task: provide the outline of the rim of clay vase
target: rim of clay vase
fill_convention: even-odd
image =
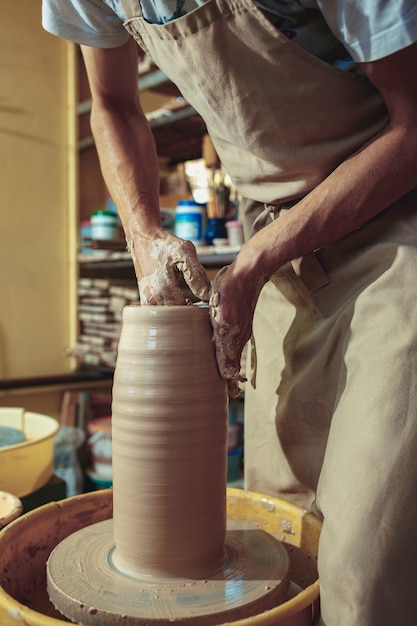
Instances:
[[[169,311],[169,315],[175,314],[182,315],[197,311],[201,311],[208,312],[209,308],[209,304],[205,302],[197,302],[189,305],[147,305],[133,304],[125,305],[123,309],[123,315],[133,315],[136,313],[146,313],[154,315],[162,316]]]

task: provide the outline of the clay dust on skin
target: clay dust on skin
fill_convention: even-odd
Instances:
[[[211,287],[210,282],[204,269],[199,261],[195,247],[191,242],[180,239],[170,233],[165,238],[152,240],[148,259],[152,259],[153,268],[149,271],[143,270],[148,264],[146,258],[141,259],[134,252],[134,245],[131,241],[130,249],[137,276],[146,273],[138,281],[141,303],[147,305],[189,305],[193,303],[184,295],[180,282],[181,275],[196,298],[204,301],[208,301]]]

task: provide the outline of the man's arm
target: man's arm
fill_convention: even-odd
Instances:
[[[81,46],[92,96],[91,125],[96,144],[103,176],[118,210],[135,266],[142,304],[184,304],[185,300],[179,285],[179,277],[181,272],[194,294],[199,298],[207,300],[209,283],[204,270],[198,262],[194,246],[189,242],[185,242],[166,232],[162,227],[159,208],[159,166],[154,139],[148,123],[139,103],[138,90],[138,65],[137,46],[133,39],[120,47],[100,49],[85,46]]]
[[[287,213],[257,233],[242,249],[235,262],[216,277],[211,300],[211,311],[220,371],[232,378],[237,376],[241,350],[250,336],[253,315],[257,299],[263,286],[276,269],[291,260],[339,239],[363,224],[417,186],[417,82],[412,79],[417,71],[417,43],[388,57],[361,65],[364,71],[384,97],[390,116],[389,124],[365,146],[347,159],[321,183]]]

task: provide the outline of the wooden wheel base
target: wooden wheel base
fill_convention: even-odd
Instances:
[[[289,585],[289,561],[287,552],[280,542],[271,535],[251,524],[229,519],[227,523],[224,564],[221,570],[202,580],[162,580],[139,575],[133,578],[117,570],[112,561],[112,554],[115,548],[112,520],[107,520],[84,528],[67,537],[52,551],[47,564],[47,588],[51,601],[64,616],[73,621],[95,626],[167,626],[171,624],[193,626],[208,626],[256,615],[281,603],[285,598]]]

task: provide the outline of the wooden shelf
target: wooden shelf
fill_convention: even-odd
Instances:
[[[163,94],[171,98],[178,98],[178,105],[164,107],[146,114],[155,139],[158,155],[171,164],[175,164],[190,160],[201,158],[202,154],[202,140],[207,131],[204,121],[194,108],[182,99],[181,94],[178,89],[160,69],[153,65],[150,69],[138,78],[138,92],[148,91]],[[80,121],[80,129],[81,133],[77,149],[81,153],[96,147],[88,125],[83,117],[91,112],[92,101],[90,97],[86,97],[77,105],[77,114]],[[84,79],[80,92],[82,96],[89,96],[89,91]]]
[[[205,123],[192,106],[188,105],[171,111],[168,110],[157,117],[153,117],[153,114],[148,115],[149,124],[153,132],[159,156],[168,159],[170,163],[179,163],[189,160],[201,158],[202,152],[202,144],[203,136],[207,133]],[[80,153],[96,147],[93,137],[90,135],[79,140],[78,147]]]
[[[81,368],[71,373],[47,375],[34,377],[10,378],[11,379],[4,378],[0,380],[0,392],[19,389],[39,388],[48,387],[55,387],[66,388],[71,385],[83,383],[93,383],[111,380],[110,370],[88,368]]]
[[[123,272],[123,271],[135,278],[131,257],[129,252],[119,252],[115,253],[110,253],[108,257],[103,258],[102,256],[91,254],[83,254],[79,255],[80,273],[84,276],[88,272],[110,271],[115,270]],[[218,254],[216,253],[207,253],[205,251],[197,255],[202,265],[207,268],[220,268],[233,262],[237,255],[236,252]]]

